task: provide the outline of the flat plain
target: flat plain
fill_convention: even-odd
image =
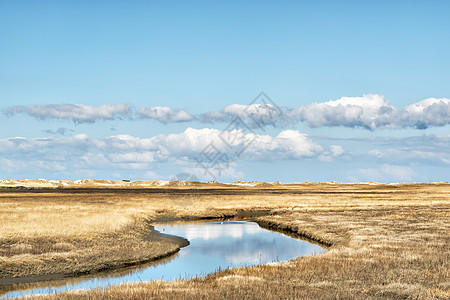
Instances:
[[[328,250],[323,254],[252,267],[230,269],[192,280],[171,282],[157,281],[117,285],[104,290],[79,291],[32,297],[30,299],[212,299],[260,299],[262,294],[267,299],[293,298],[306,299],[450,299],[450,183],[380,184],[301,183],[295,184],[243,182],[232,184],[172,182],[117,182],[94,180],[79,182],[57,181],[52,182],[23,180],[19,181],[3,181],[0,186],[0,293],[15,288],[26,288],[29,281],[47,279],[60,276],[72,276],[135,265],[173,254],[183,245],[184,240],[168,239],[151,230],[150,222],[157,220],[185,220],[253,218],[262,226],[294,235],[322,244]]]

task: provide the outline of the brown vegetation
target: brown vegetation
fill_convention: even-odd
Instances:
[[[117,257],[116,262],[146,260],[160,251],[167,250],[169,245],[177,249],[177,245],[169,241],[142,242],[146,232],[144,219],[179,218],[187,219],[243,216],[259,216],[258,221],[262,226],[290,232],[331,246],[325,254],[273,264],[222,271],[204,278],[187,281],[165,282],[158,281],[115,286],[104,290],[81,291],[45,296],[50,299],[114,299],[183,298],[187,299],[210,298],[268,298],[361,299],[374,298],[419,299],[448,299],[450,295],[450,217],[450,184],[408,184],[396,185],[374,184],[296,184],[296,185],[258,184],[252,187],[216,185],[171,186],[109,189],[108,188],[6,191],[0,192],[0,278],[18,277],[32,269],[33,274],[51,274],[57,267],[33,267],[33,258],[56,257],[62,253],[77,255],[91,248],[106,257]],[[81,263],[86,271],[103,264],[99,255],[90,261],[80,255]],[[134,250],[132,259],[118,256],[113,247],[127,247]],[[70,260],[62,260],[59,265],[63,270],[74,270],[76,264],[69,264]],[[9,267],[10,273],[1,273],[13,261],[17,262],[16,269]],[[84,251],[75,252],[76,247],[84,247]]]

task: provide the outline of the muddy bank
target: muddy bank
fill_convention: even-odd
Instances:
[[[326,239],[318,235],[313,232],[302,230],[296,226],[292,226],[291,224],[287,224],[273,221],[265,219],[257,219],[256,222],[263,228],[274,231],[283,233],[292,237],[305,240],[312,243],[327,247],[331,247],[341,241],[338,239]]]
[[[271,210],[267,209],[216,209],[207,212],[203,212],[200,214],[191,214],[187,213],[181,216],[179,215],[167,213],[160,214],[159,216],[152,218],[151,223],[173,222],[180,221],[191,221],[222,220],[244,220],[255,219],[262,216],[266,216],[274,214]]]
[[[151,231],[148,235],[144,237],[144,240],[152,242],[157,241],[169,241],[177,244],[179,248],[178,252],[180,248],[188,246],[190,244],[188,240],[182,237],[177,236],[168,234],[162,233],[156,230],[155,230],[153,225],[149,224],[150,231]],[[168,256],[171,255],[170,253]]]

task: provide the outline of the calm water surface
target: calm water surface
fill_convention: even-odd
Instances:
[[[69,279],[62,281],[48,283],[42,282],[35,284],[41,287],[22,291],[11,291],[0,298],[15,297],[33,294],[52,293],[78,289],[104,288],[108,286],[126,282],[147,281],[157,279],[167,280],[186,279],[196,276],[202,277],[217,270],[231,267],[248,266],[286,260],[301,256],[316,254],[324,252],[321,247],[304,241],[298,240],[282,234],[263,229],[254,222],[215,222],[205,223],[198,222],[194,223],[176,223],[154,224],[155,229],[163,233],[184,237],[190,241],[190,245],[181,249],[179,253],[171,258],[165,259],[159,263],[123,270],[119,273],[111,273],[107,275],[94,274],[89,277]]]

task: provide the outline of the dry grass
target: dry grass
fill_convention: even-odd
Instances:
[[[123,189],[61,190],[42,192],[0,192],[0,247],[1,251],[0,274],[5,263],[15,260],[19,270],[28,270],[29,257],[47,255],[51,257],[63,253],[74,253],[73,241],[78,239],[81,247],[84,241],[93,240],[105,246],[97,249],[107,257],[109,247],[114,247],[118,237],[126,247],[141,239],[146,229],[142,217],[155,219],[164,217],[197,218],[230,217],[267,211],[257,220],[264,226],[292,232],[331,245],[329,251],[321,255],[301,258],[288,262],[228,270],[190,281],[137,283],[112,287],[106,290],[80,291],[42,297],[52,299],[144,299],[155,298],[170,299],[229,298],[252,299],[263,298],[366,299],[390,298],[399,299],[450,299],[450,293],[450,217],[450,184],[358,185],[300,184],[296,185],[270,185],[250,187],[222,186],[165,187],[146,189]],[[152,249],[146,254],[155,253],[154,242],[134,245],[136,262],[145,249]],[[47,274],[53,270],[41,265],[40,274]],[[44,248],[42,241],[49,239],[54,243]],[[83,266],[87,269],[97,264],[95,260]],[[85,243],[85,249],[96,248],[94,244]],[[41,224],[46,219],[54,225]],[[93,227],[87,229],[84,220]],[[69,270],[74,265],[66,265]],[[41,214],[42,219],[34,217]]]
[[[109,194],[105,193],[100,196],[84,191],[78,193],[54,193],[50,192],[0,192],[0,263],[0,284],[15,282],[12,278],[45,276],[55,274],[63,275],[94,272],[150,260],[176,252],[179,248],[179,243],[162,238],[158,235],[153,234],[146,220],[150,213],[144,217],[142,212],[146,210],[145,205],[135,199],[129,202],[123,199],[108,200]]]

